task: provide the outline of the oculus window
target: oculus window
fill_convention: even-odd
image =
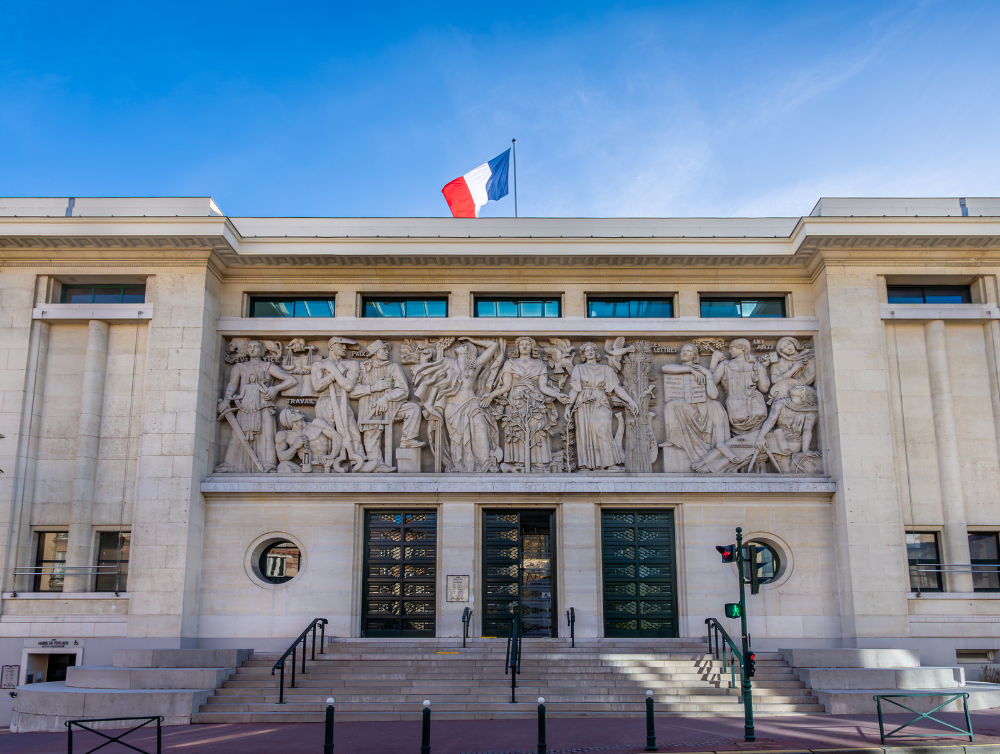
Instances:
[[[758,562],[759,566],[758,575],[758,580],[760,584],[765,584],[775,580],[779,574],[781,566],[781,561],[777,550],[769,544],[759,541],[753,541],[746,543],[758,547]],[[749,580],[751,574],[749,562],[745,562],[746,579]]]
[[[782,318],[786,316],[786,305],[784,297],[702,297],[700,301],[700,313],[702,318]]]
[[[673,318],[673,303],[671,298],[587,298],[587,318]]]
[[[969,286],[944,285],[932,286],[917,286],[887,285],[888,303],[913,304],[954,304],[971,303],[971,292]]]
[[[145,303],[145,284],[133,285],[95,284],[97,285],[67,285],[63,287],[61,301],[63,303],[85,304],[90,303],[98,304]]]
[[[334,298],[258,297],[250,298],[249,317],[292,317],[296,318],[317,317],[335,317],[335,302]]]
[[[526,297],[522,298],[484,298],[476,297],[475,302],[475,317],[509,317],[532,318],[556,318],[561,317],[561,305],[559,299]]]
[[[923,533],[912,532],[906,534],[907,552],[911,590],[917,592],[932,591],[943,592],[940,567],[941,563],[936,533],[930,532]]]
[[[119,532],[99,532],[97,564],[100,568],[96,577],[95,592],[127,592],[128,565],[130,546],[130,532],[121,532],[120,549],[119,554]],[[114,568],[120,564],[120,577],[116,577]]]
[[[268,545],[261,553],[258,565],[261,577],[266,581],[276,585],[289,581],[298,574],[300,563],[300,552],[298,546],[289,541],[279,541]]]
[[[363,316],[367,318],[436,317],[448,317],[447,298],[436,298],[374,298],[364,297],[362,303]]]
[[[974,591],[993,592],[1000,591],[1000,548],[998,548],[998,534],[994,533],[970,533],[968,538],[970,549],[972,569]]]
[[[39,532],[35,564],[36,570],[34,578],[33,591],[38,592],[63,592],[68,538],[68,531],[59,532]]]

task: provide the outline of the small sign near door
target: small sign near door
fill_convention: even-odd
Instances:
[[[466,575],[448,575],[446,591],[447,595],[447,602],[469,602],[470,580],[470,576]]]
[[[0,688],[5,689],[12,689],[16,688],[20,669],[20,665],[3,665],[0,674]]]

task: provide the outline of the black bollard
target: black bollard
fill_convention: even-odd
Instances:
[[[430,742],[430,700],[424,700],[424,704],[422,721],[422,731],[421,754],[430,754],[431,749]]]
[[[646,742],[645,751],[657,751],[654,723],[654,704],[652,696],[652,690],[647,690],[645,703],[646,707]]]
[[[334,728],[334,698],[330,697],[327,700],[325,723],[325,737],[323,754],[334,754],[333,734]]]
[[[538,697],[538,754],[547,754],[547,750],[545,726],[545,708],[544,704],[545,700],[543,697]]]

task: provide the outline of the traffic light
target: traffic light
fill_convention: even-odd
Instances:
[[[725,603],[725,614],[727,618],[733,619],[740,618],[742,614],[740,604],[738,603]]]
[[[745,562],[749,567],[750,573],[750,578],[751,594],[756,596],[759,592],[760,585],[759,582],[759,569],[762,567],[758,560],[759,552],[761,548],[752,544],[746,546],[747,552]]]
[[[736,550],[735,545],[727,545],[725,546],[716,546],[717,551],[721,554],[723,563],[736,562]]]
[[[747,677],[754,677],[755,673],[755,656],[753,652],[749,652],[746,656],[746,669],[745,667]]]

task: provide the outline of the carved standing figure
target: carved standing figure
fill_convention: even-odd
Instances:
[[[549,437],[557,420],[557,413],[546,398],[557,399],[567,404],[570,398],[549,385],[546,364],[540,360],[537,343],[531,337],[521,336],[515,342],[517,357],[506,361],[499,374],[499,385],[481,399],[480,405],[487,409],[496,398],[503,404],[502,422],[504,430],[504,463],[501,470],[518,472],[547,471],[552,459]]]
[[[450,448],[450,472],[495,472],[499,470],[498,462],[502,458],[499,431],[492,413],[481,405],[482,397],[488,391],[483,388],[494,380],[502,358],[503,344],[499,342],[461,338],[454,348],[455,358],[443,357],[449,361],[451,387],[444,392],[446,399],[444,413]],[[484,369],[492,361],[492,371]],[[485,349],[480,355],[478,348]]]
[[[362,364],[360,379],[351,392],[350,397],[359,399],[359,413],[358,424],[363,436],[366,460],[359,472],[392,472],[396,470],[388,461],[392,460],[392,434],[394,421],[403,421],[401,448],[420,448],[425,444],[416,439],[419,429],[421,410],[417,404],[405,401],[409,394],[409,386],[401,367],[389,360],[390,345],[380,340],[375,340],[366,347],[366,354],[370,357]]]
[[[774,352],[775,360],[770,369],[771,387],[769,393],[769,404],[775,400],[787,397],[789,390],[796,385],[814,385],[816,376],[815,353],[813,349],[801,345],[797,339],[788,335],[779,339]]]
[[[714,448],[730,439],[729,421],[725,409],[719,401],[719,391],[711,371],[698,363],[699,349],[694,343],[687,343],[680,348],[680,364],[665,364],[661,369],[664,375],[664,419],[667,440],[660,446],[682,448],[686,453],[690,464],[694,464]]]
[[[357,345],[356,341],[336,336],[330,338],[328,344],[328,358],[313,362],[311,366],[311,380],[313,387],[320,395],[316,405],[316,415],[334,427],[340,437],[356,472],[366,462],[358,424],[349,401],[350,394],[360,378],[361,366],[358,361],[345,358],[348,345]]]
[[[297,408],[288,406],[279,413],[279,422],[284,429],[276,434],[275,442],[278,459],[278,473],[310,473],[313,466],[323,466],[327,472],[332,466],[339,474],[346,471],[340,464],[346,455],[342,448],[342,439],[333,426],[319,417],[310,423]],[[297,457],[299,462],[295,463]]]
[[[752,432],[758,429],[767,417],[767,406],[764,396],[771,385],[765,367],[754,359],[750,342],[742,337],[732,341],[729,348],[729,359],[721,351],[714,351],[710,367],[715,384],[722,386],[726,394],[725,406],[734,435]]]
[[[797,385],[790,388],[788,396],[775,401],[766,420],[759,430],[755,444],[758,449],[769,451],[769,455],[777,466],[780,473],[817,473],[821,470],[818,452],[810,450],[813,432],[818,416],[818,399],[815,389],[806,385]]]
[[[235,405],[235,420],[246,444],[236,435],[237,428],[233,426],[233,435],[230,439],[223,462],[215,468],[216,473],[251,473],[258,470],[254,456],[265,472],[274,472],[277,468],[277,458],[274,441],[275,436],[274,399],[277,394],[295,385],[296,379],[273,363],[263,360],[264,346],[258,341],[249,341],[245,347],[248,360],[233,364],[223,399],[217,404],[220,417],[233,411],[231,400]],[[272,386],[272,379],[280,382]]]
[[[569,406],[567,410],[567,422],[570,414],[574,415],[576,434],[576,457],[578,467],[593,471],[624,471],[624,451],[620,441],[612,431],[612,419],[611,396],[616,396],[629,407],[634,415],[638,413],[638,407],[622,386],[612,366],[598,364],[599,354],[596,344],[588,342],[579,347],[584,363],[574,366],[570,377]]]

